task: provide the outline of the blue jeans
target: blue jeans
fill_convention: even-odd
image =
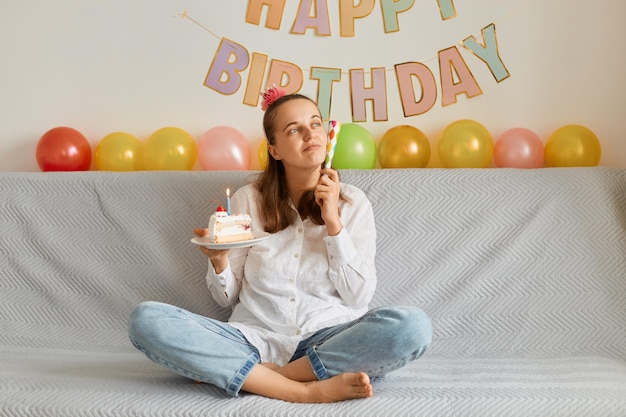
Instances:
[[[133,344],[150,359],[183,376],[215,385],[223,389],[231,396],[237,396],[243,383],[254,366],[260,362],[259,351],[248,342],[241,332],[226,323],[192,313],[177,307],[157,302],[143,302],[134,309],[129,320],[129,336]],[[432,327],[429,317],[421,310],[413,307],[397,306],[373,309],[356,320],[320,330],[301,341],[291,361],[307,356],[318,379],[322,380],[346,372],[364,372],[373,378],[399,368],[423,355],[431,343]]]

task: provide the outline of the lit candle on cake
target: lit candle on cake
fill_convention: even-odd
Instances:
[[[230,216],[231,214],[230,197],[230,190],[231,189],[227,188],[226,193],[226,207],[227,215]]]

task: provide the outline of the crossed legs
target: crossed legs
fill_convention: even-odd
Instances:
[[[258,352],[238,331],[228,324],[194,314],[170,305],[152,302],[145,302],[136,307],[129,320],[129,335],[134,345],[154,361],[184,376],[221,387],[235,397],[240,390],[285,401],[306,403],[330,402],[369,397],[373,395],[370,376],[378,376],[400,367],[423,354],[430,343],[431,332],[430,321],[421,310],[410,307],[395,307],[375,309],[353,322],[321,330],[302,342],[291,362],[281,367],[274,364],[261,364]]]

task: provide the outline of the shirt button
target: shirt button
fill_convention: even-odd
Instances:
[[[300,255],[296,253],[295,255],[294,253],[294,258],[298,258],[299,256]]]
[[[294,299],[293,297],[288,300],[291,302],[295,302],[295,297]]]
[[[298,336],[302,334],[302,330],[301,329],[297,329],[296,331],[296,335],[298,335]]]
[[[297,232],[300,233],[304,232],[303,231],[303,229],[302,228],[298,228]]]

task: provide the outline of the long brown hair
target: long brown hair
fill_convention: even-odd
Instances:
[[[285,171],[282,161],[274,159],[268,150],[268,163],[255,182],[255,186],[261,195],[261,200],[259,210],[264,223],[265,231],[273,233],[283,230],[295,222],[297,216],[291,208],[287,187]],[[283,96],[274,101],[265,112],[263,126],[268,144],[274,145],[275,141],[275,120],[279,107],[286,102],[299,99],[307,100],[317,105],[313,100],[306,96],[297,93]],[[302,219],[310,218],[314,224],[323,225],[324,221],[321,215],[321,210],[314,197],[314,190],[310,189],[301,198],[297,210]]]

